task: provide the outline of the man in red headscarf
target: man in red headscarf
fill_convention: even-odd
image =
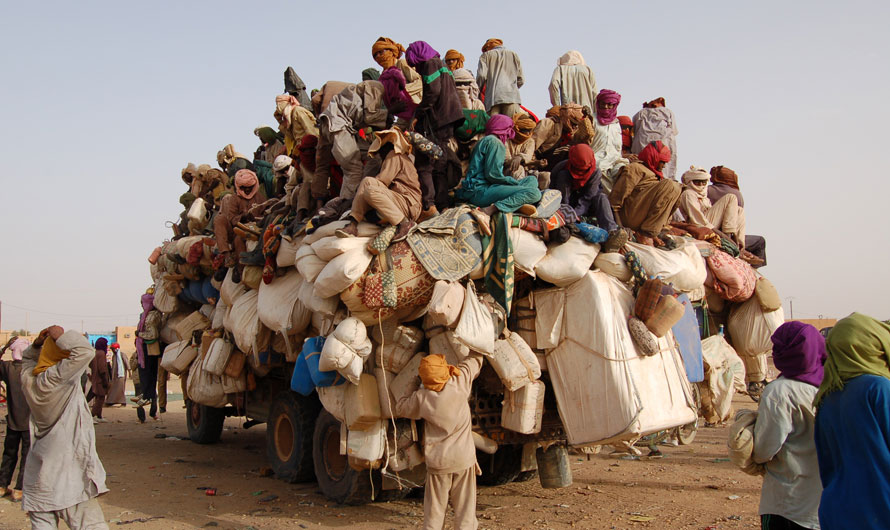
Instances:
[[[631,149],[634,133],[634,127],[632,119],[627,116],[618,116],[618,120],[621,128],[622,140],[622,155],[626,156],[631,153]]]
[[[648,243],[662,232],[676,208],[682,190],[680,184],[674,180],[663,179],[663,168],[671,159],[671,150],[660,141],[650,143],[639,152],[638,160],[633,160],[621,172],[609,197],[610,203],[617,213],[622,225],[639,232],[638,240]]]

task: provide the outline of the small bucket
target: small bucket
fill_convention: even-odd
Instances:
[[[573,481],[569,460],[568,452],[565,446],[561,445],[554,445],[545,450],[538,448],[536,452],[536,456],[541,486],[546,489],[553,489],[571,486]]]

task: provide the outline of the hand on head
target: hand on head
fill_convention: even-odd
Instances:
[[[34,342],[35,346],[42,346],[47,337],[52,338],[55,342],[64,333],[64,329],[57,325],[52,325],[42,330],[39,334],[37,338]]]

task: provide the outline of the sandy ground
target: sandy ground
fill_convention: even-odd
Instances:
[[[239,418],[227,418],[220,444],[203,446],[188,441],[182,401],[171,401],[160,420],[139,424],[133,407],[106,409],[109,423],[96,425],[98,452],[107,472],[110,492],[99,499],[110,527],[126,526],[136,530],[206,528],[239,530],[285,528],[344,528],[381,529],[418,527],[422,520],[422,498],[354,507],[334,505],[321,496],[314,483],[292,485],[259,474],[265,463],[265,428],[261,425],[244,431]],[[555,528],[627,529],[632,528],[669,529],[677,528],[708,529],[759,528],[757,512],[761,479],[743,474],[726,459],[726,427],[700,428],[692,446],[662,447],[663,459],[622,460],[605,455],[571,455],[574,485],[559,490],[542,489],[538,480],[479,489],[477,509],[481,529]],[[8,497],[0,501],[0,529],[29,528],[26,515]],[[745,396],[736,396],[735,408],[755,408],[755,404]],[[206,496],[206,487],[217,488],[217,496]]]

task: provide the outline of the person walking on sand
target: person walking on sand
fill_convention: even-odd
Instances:
[[[80,377],[95,356],[95,350],[83,336],[75,331],[64,331],[60,326],[52,326],[41,331],[34,343],[23,353],[22,370],[22,389],[31,411],[30,428],[33,437],[31,449],[25,467],[22,509],[29,513],[33,530],[57,529],[59,520],[63,521],[73,530],[108,530],[104,515],[96,497],[109,491],[105,484],[106,473],[95,449],[95,434],[90,412],[80,384]]]
[[[129,372],[128,364],[120,349],[120,344],[116,342],[110,345],[112,353],[111,373],[110,371],[111,382],[105,404],[108,406],[117,405],[126,406],[126,398],[125,393],[128,370]]]
[[[0,498],[11,493],[12,501],[20,501],[22,497],[24,470],[30,446],[29,418],[30,414],[28,405],[22,392],[21,380],[22,362],[22,355],[24,351],[30,344],[27,340],[17,337],[12,337],[0,351],[1,356],[8,348],[12,355],[13,361],[0,361],[0,379],[6,387],[7,411],[6,421],[7,425],[2,460],[0,464]],[[17,461],[19,462],[19,470],[14,488],[9,488]],[[19,461],[19,451],[21,447],[21,457]]]
[[[99,338],[95,344],[95,351],[94,356],[90,364],[90,374],[91,390],[93,397],[91,410],[94,422],[98,423],[107,421],[102,416],[102,412],[109,389],[110,385],[110,379],[107,358],[108,341],[104,338]]]

